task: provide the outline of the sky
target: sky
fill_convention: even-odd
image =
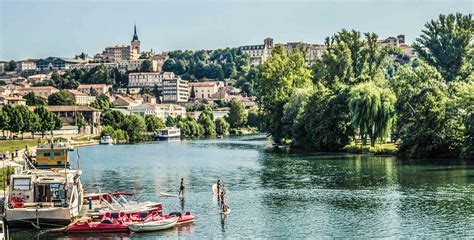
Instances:
[[[460,12],[464,14],[474,13],[474,0],[391,0],[387,1],[379,0],[241,0],[234,1],[228,0],[185,0],[164,1],[140,0],[70,0],[66,1],[54,0],[0,0],[0,60],[17,60],[29,58],[45,58],[50,56],[71,57],[84,52],[92,56],[103,51],[105,47],[120,44],[129,44],[133,35],[133,25],[136,23],[142,51],[156,51],[211,49],[257,44],[262,44],[265,37],[272,37],[275,43],[298,42],[323,43],[325,38],[344,28],[377,33],[380,38],[405,34],[409,44],[420,34],[424,24],[442,14]]]

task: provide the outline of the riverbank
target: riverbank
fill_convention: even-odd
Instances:
[[[358,145],[352,144],[348,145],[343,148],[343,151],[349,153],[363,154],[384,155],[393,155],[393,156],[397,155],[398,151],[398,146],[392,143],[389,143],[385,144],[377,144],[373,147],[369,145]]]
[[[381,156],[397,156],[398,152],[398,145],[391,143],[385,144],[376,144],[373,148],[369,145],[358,145],[352,144],[346,145],[342,150],[333,152],[334,153],[344,153],[359,154],[363,154]],[[280,151],[300,153],[322,153],[318,151],[309,150],[293,146],[289,144],[280,144],[278,145],[273,145],[273,149],[277,149]]]
[[[23,152],[28,148],[30,151],[35,149],[39,141],[47,138],[36,138],[34,139],[12,140],[6,140],[0,141],[0,153],[5,153],[7,159],[11,159],[11,154],[18,151],[19,156]],[[82,146],[96,145],[99,144],[99,139],[98,141],[97,135],[84,135],[80,136],[65,136],[67,137],[61,136],[61,137],[69,140],[70,144],[75,147]]]

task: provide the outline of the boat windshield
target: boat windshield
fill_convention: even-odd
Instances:
[[[51,202],[61,204],[66,202],[66,191],[63,184],[59,184],[56,183],[52,184],[40,184],[35,187],[35,202]]]

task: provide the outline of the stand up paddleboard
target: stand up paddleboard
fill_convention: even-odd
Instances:
[[[231,210],[229,206],[226,212],[223,212],[221,209],[221,214],[227,215],[230,214]]]

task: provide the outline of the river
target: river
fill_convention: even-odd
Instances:
[[[80,165],[83,172],[82,181],[89,192],[122,190],[138,192],[135,198],[144,200],[161,201],[165,204],[165,211],[190,211],[197,216],[196,224],[158,232],[134,234],[111,234],[76,236],[27,231],[12,233],[14,239],[30,238],[47,239],[87,239],[93,236],[100,239],[118,238],[123,239],[189,238],[196,239],[221,238],[320,238],[324,237],[361,238],[417,238],[474,237],[474,164],[460,161],[404,161],[391,157],[379,157],[363,155],[333,154],[300,154],[276,153],[270,150],[271,142],[262,135],[251,135],[219,139],[189,140],[178,142],[156,142],[147,144],[79,147]],[[228,203],[232,210],[228,217],[223,217],[219,213],[217,200],[212,198],[211,185],[221,178],[229,190]],[[185,179],[186,191],[184,201],[174,198],[159,198],[159,192],[177,192],[181,176]]]

